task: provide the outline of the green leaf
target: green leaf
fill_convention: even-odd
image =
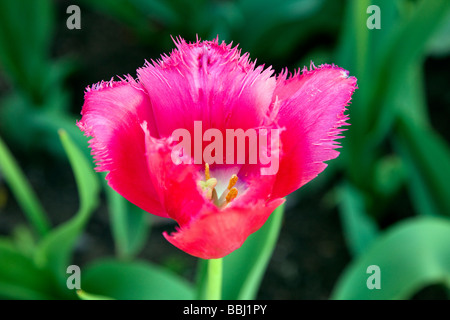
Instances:
[[[0,100],[0,118],[2,122],[1,128],[6,140],[11,144],[15,144],[22,151],[31,157],[33,152],[44,149],[59,157],[65,161],[66,155],[56,132],[61,128],[65,130],[83,151],[89,156],[89,148],[87,148],[87,139],[75,124],[76,118],[65,111],[66,107],[70,106],[68,92],[59,89],[53,86],[51,91],[46,94],[46,99],[45,103],[38,105],[31,103],[25,96],[20,94],[20,92],[16,92]],[[21,122],[21,126],[14,125]]]
[[[352,127],[348,134],[345,142],[348,149],[350,163],[347,167],[354,183],[367,189],[371,189],[370,176],[373,171],[380,145],[390,132],[395,121],[396,112],[393,112],[392,103],[401,87],[409,76],[408,71],[413,66],[422,64],[428,42],[445,17],[450,7],[450,2],[445,0],[409,2],[412,9],[410,14],[398,15],[397,1],[388,1],[376,0],[370,2],[379,6],[381,11],[381,30],[367,30],[365,23],[368,16],[361,1],[353,0],[348,7],[344,30],[341,40],[338,63],[358,78],[358,85],[360,89],[354,95],[351,109]],[[360,39],[368,40],[367,45]]]
[[[65,131],[60,130],[59,134],[63,145],[65,149],[74,172],[75,178],[77,184],[80,201],[80,208],[74,217],[68,221],[54,229],[39,244],[35,255],[35,259],[38,264],[46,266],[51,269],[60,281],[65,277],[66,269],[69,264],[70,259],[73,249],[91,214],[96,207],[98,202],[98,198],[99,186],[97,177],[88,161],[76,146]]]
[[[398,223],[377,239],[367,251],[349,265],[339,279],[332,295],[333,299],[359,299],[363,300],[374,299],[408,299],[421,289],[428,285],[440,283],[450,286],[450,220],[441,218],[421,217]],[[380,289],[368,289],[367,280],[371,275],[367,270],[370,265],[377,265],[380,269]]]
[[[46,71],[48,64],[47,56],[49,52],[51,38],[54,20],[52,2],[48,0],[19,0],[15,1],[0,1],[0,61],[5,70],[13,81],[18,86],[35,101],[43,100],[44,96],[43,88],[45,84]]]
[[[448,56],[450,53],[450,36],[449,38],[450,30],[450,11],[449,9],[446,16],[443,20],[439,27],[430,40],[427,47],[429,53],[436,56]]]
[[[346,239],[347,245],[353,256],[357,256],[365,252],[378,236],[378,228],[376,224],[366,211],[366,206],[364,196],[360,191],[348,183],[344,183],[339,190],[340,199],[339,210]]]
[[[107,195],[108,207],[111,219],[111,226],[118,257],[122,259],[130,259],[141,250],[149,233],[149,223],[150,215],[144,211],[129,202],[110,187],[108,185],[105,179],[103,179],[103,184]]]
[[[91,294],[86,292],[82,290],[77,290],[76,292],[78,296],[81,300],[115,300],[113,299],[108,297],[96,295]]]
[[[433,214],[450,215],[450,192],[448,186],[448,181],[450,181],[450,171],[448,170],[450,161],[450,149],[444,140],[436,133],[432,129],[423,127],[405,119],[400,118],[399,125],[399,133],[396,146],[406,165],[410,182],[409,186],[411,191],[413,201],[419,210],[428,210],[420,213],[425,214]]]
[[[284,203],[272,213],[262,228],[248,237],[248,238],[240,248],[223,258],[223,288],[222,295],[223,299],[232,299],[247,300],[255,298],[259,288],[262,279],[274,249],[281,227],[283,219]]]
[[[403,77],[411,66],[421,62],[426,51],[426,46],[429,40],[436,31],[450,9],[450,2],[446,0],[422,1],[417,2],[412,13],[408,16],[401,20],[397,27],[393,31],[387,41],[384,52],[380,53],[379,58],[374,63],[375,74],[371,75],[375,80],[374,88],[366,98],[370,104],[369,109],[363,122],[370,128],[376,129],[381,124],[380,117],[384,112],[389,112],[385,108],[385,101],[389,101],[397,91],[404,81]]]
[[[13,229],[13,233],[12,235],[15,246],[20,252],[29,257],[32,257],[36,248],[36,241],[30,229],[25,226],[21,225],[19,225]]]
[[[430,127],[430,122],[427,107],[425,91],[423,64],[418,63],[410,66],[404,75],[402,83],[399,87],[391,101],[389,103],[389,108],[396,113],[397,116],[416,125],[424,127]]]
[[[0,172],[11,189],[19,205],[22,209],[33,227],[42,237],[49,231],[50,225],[45,212],[42,206],[23,173],[2,139],[0,137]]]
[[[442,215],[450,213],[450,193],[445,183],[450,179],[450,174],[446,168],[450,162],[450,151],[448,145],[431,127],[426,110],[426,101],[424,93],[423,75],[422,66],[416,65],[410,68],[405,76],[405,80],[392,103],[396,109],[398,118],[396,134],[394,138],[394,145],[404,164],[408,182],[407,186],[410,192],[412,201],[418,213],[428,215]]]
[[[375,180],[373,181],[375,189],[378,193],[388,198],[394,196],[400,189],[403,185],[405,178],[404,165],[400,157],[396,155],[388,155],[390,156],[385,156],[379,159],[378,160],[375,166]]]
[[[359,179],[362,175],[361,172],[370,172],[370,165],[372,164],[374,155],[372,149],[372,145],[368,143],[365,132],[367,128],[363,121],[367,114],[369,105],[365,100],[365,96],[374,86],[368,82],[373,82],[373,71],[369,70],[373,63],[370,59],[372,50],[372,43],[374,32],[369,32],[366,23],[368,16],[366,12],[367,8],[371,3],[367,0],[350,0],[346,2],[344,19],[341,23],[343,26],[336,52],[336,60],[339,66],[348,69],[352,76],[356,76],[359,88],[352,97],[352,106],[351,110],[352,124],[352,128],[346,135],[344,150],[348,150],[342,156],[348,155],[348,159],[337,160],[347,162],[346,168],[351,176],[353,181],[359,185],[363,185],[365,181]]]
[[[50,299],[54,297],[52,291],[52,279],[49,273],[35,265],[31,259],[13,248],[13,244],[1,239],[0,244],[0,298],[7,299]]]
[[[90,155],[88,145],[88,138],[84,136],[81,130],[75,125],[76,119],[67,113],[59,112],[55,110],[51,110],[50,106],[45,106],[50,108],[44,112],[40,110],[32,112],[30,120],[33,132],[39,135],[41,138],[39,142],[39,148],[44,148],[47,150],[52,151],[55,155],[65,159],[67,153],[61,146],[61,141],[55,133],[56,132],[61,129],[68,133],[71,139],[86,157],[90,159]],[[62,100],[56,100],[56,105],[60,106],[66,103]]]
[[[168,299],[173,300],[194,299],[194,291],[190,284],[184,280],[166,270],[146,262],[122,262],[111,260],[102,260],[94,263],[82,271],[82,289],[95,295],[105,296],[121,300],[164,300]]]

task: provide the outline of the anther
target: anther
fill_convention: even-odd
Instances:
[[[218,204],[219,202],[219,206],[223,206],[227,204],[237,197],[238,192],[237,188],[233,187],[237,184],[238,179],[237,175],[233,174],[229,181],[229,183],[227,188],[222,194],[219,199]]]
[[[238,180],[238,179],[237,175],[233,174],[229,181],[229,183],[227,189],[230,190],[234,187]]]
[[[233,186],[233,188],[229,190],[228,194],[226,196],[226,201],[227,205],[229,203],[237,197],[238,193],[238,192],[237,188],[234,188]]]
[[[207,163],[205,163],[205,179],[206,181],[210,179],[209,164]]]

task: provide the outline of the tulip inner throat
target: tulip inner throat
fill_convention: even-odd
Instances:
[[[238,180],[237,175],[233,174],[230,179],[227,188],[219,197],[216,190],[217,183],[218,183],[217,179],[210,176],[209,165],[207,162],[205,165],[205,180],[197,182],[204,192],[206,197],[214,203],[217,207],[222,208],[226,207],[228,204],[236,198],[238,194],[238,190],[235,186]]]

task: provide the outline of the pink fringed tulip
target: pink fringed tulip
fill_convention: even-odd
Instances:
[[[110,186],[132,203],[153,214],[174,219],[180,225],[176,232],[163,234],[167,240],[180,249],[194,256],[206,259],[220,258],[239,248],[250,234],[258,230],[277,207],[284,202],[283,198],[317,176],[327,165],[323,162],[338,157],[336,138],[340,138],[341,128],[348,118],[344,113],[356,86],[356,78],[348,76],[348,72],[333,65],[312,66],[310,70],[304,69],[289,76],[285,70],[275,78],[271,69],[250,61],[248,54],[240,55],[240,50],[217,40],[188,43],[179,38],[170,56],[164,55],[160,61],[149,63],[139,69],[137,81],[129,75],[119,81],[101,82],[87,88],[79,127],[87,136],[91,136],[90,145],[99,171],[108,171],[107,178]],[[255,149],[246,155],[244,162],[231,163],[224,161],[231,150],[219,155],[215,149],[216,163],[211,163],[194,156],[205,155],[208,144],[204,133],[213,128],[214,137],[227,136],[229,129],[255,130],[270,141],[265,145],[259,145],[259,153],[276,157],[279,162],[272,172],[267,171],[267,161],[248,162]],[[181,128],[199,141],[187,142],[181,151],[173,134]],[[235,146],[230,152],[240,152]]]

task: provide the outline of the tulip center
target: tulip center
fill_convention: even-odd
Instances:
[[[235,186],[238,180],[237,174],[233,174],[229,180],[227,188],[226,188],[219,197],[216,188],[218,183],[217,179],[210,176],[209,164],[205,162],[205,180],[199,181],[199,185],[204,192],[206,197],[214,203],[217,207],[222,208],[226,207],[228,204],[236,198],[238,194],[238,190]]]

